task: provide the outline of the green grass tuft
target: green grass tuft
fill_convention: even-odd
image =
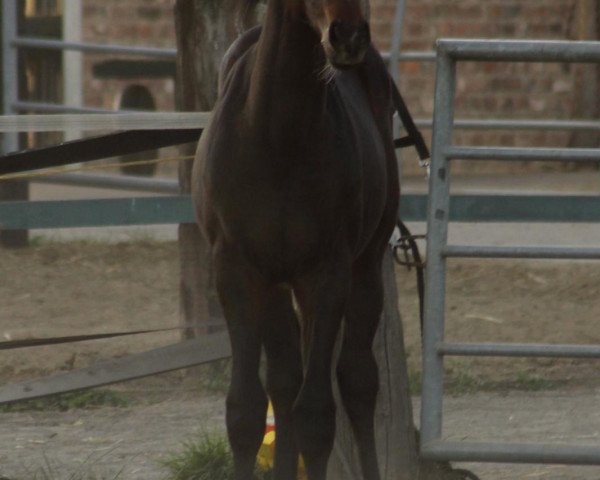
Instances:
[[[231,359],[223,359],[196,367],[200,373],[199,377],[200,381],[200,388],[208,392],[225,394],[228,390],[231,377]]]
[[[173,454],[171,458],[160,463],[169,472],[165,480],[233,480],[233,459],[226,439],[220,436],[203,433],[198,440],[185,442],[180,453]],[[271,480],[271,473],[257,468],[255,475],[256,480]]]
[[[480,378],[463,371],[452,369],[450,369],[446,382],[446,388],[449,394],[454,395],[459,395],[472,394],[484,390],[489,390],[491,385]]]
[[[422,387],[422,380],[421,371],[416,369],[410,368],[408,372],[409,391],[411,395],[421,395]]]
[[[517,375],[516,381],[513,383],[513,387],[519,390],[530,391],[552,390],[558,387],[558,382],[543,378],[539,376],[525,371],[520,371]]]

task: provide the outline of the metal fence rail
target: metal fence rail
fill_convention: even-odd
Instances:
[[[108,226],[144,225],[190,223],[195,221],[190,196],[166,195],[153,197],[46,201],[24,201],[0,202],[0,229],[45,229]],[[594,196],[487,195],[463,195],[452,197],[449,220],[463,222],[600,222],[600,197]],[[477,258],[493,256],[507,258],[529,258],[533,257],[556,258],[598,258],[596,249],[584,248],[567,250],[548,247],[532,251],[528,248],[445,246],[442,252],[446,258],[459,256]],[[422,221],[426,219],[427,196],[423,194],[406,194],[401,197],[400,217],[404,221]],[[165,194],[177,193],[178,188],[176,182],[162,184]],[[102,187],[102,176],[92,174],[88,184]],[[127,185],[132,189],[142,190],[148,187],[143,183],[137,186],[138,179]],[[73,178],[89,175],[71,174]],[[576,212],[580,215],[569,216],[570,212]]]
[[[3,55],[4,63],[2,71],[5,87],[4,113],[8,115],[14,112],[30,112],[65,113],[69,112],[94,113],[111,113],[107,109],[88,107],[77,107],[41,102],[26,101],[18,99],[16,87],[17,83],[16,72],[17,52],[21,49],[38,49],[85,52],[153,58],[174,61],[176,57],[176,49],[88,43],[19,36],[16,30],[16,0],[6,0],[2,2],[3,16]],[[584,120],[550,120],[523,119],[519,120],[499,119],[486,120],[470,119],[457,119],[454,124],[455,128],[474,130],[504,129],[509,130],[519,129],[538,130],[568,130],[572,131],[591,130],[600,130],[600,122]],[[399,62],[431,62],[436,60],[435,51],[402,51],[402,33],[407,0],[397,0],[392,32],[390,51],[381,53],[389,66],[393,78],[397,80]],[[15,126],[12,131],[6,130],[4,153],[16,150],[17,138],[14,132],[21,131]],[[111,188],[127,188],[128,182],[121,182],[115,174],[115,180],[112,184],[109,178],[98,179],[100,183]],[[137,183],[136,189],[146,186],[148,191],[162,192],[162,185],[146,181]],[[420,118],[414,122],[421,128],[432,128],[432,119]],[[78,179],[68,177],[56,177],[53,183],[58,183],[63,179],[70,184]],[[82,177],[83,184],[90,185],[93,179]],[[461,55],[474,54],[464,50]],[[471,48],[476,50],[476,45]]]
[[[448,344],[444,341],[446,259],[450,257],[541,258],[573,258],[600,259],[600,248],[532,247],[517,246],[507,247],[448,245],[448,223],[451,218],[450,187],[451,161],[455,159],[482,160],[511,160],[600,161],[600,149],[523,149],[453,146],[452,139],[456,77],[456,63],[461,60],[485,61],[583,62],[600,63],[600,42],[441,40],[438,44],[433,140],[428,218],[427,270],[423,354],[423,377],[421,424],[421,449],[424,457],[437,460],[540,463],[587,464],[600,465],[600,446],[586,446],[504,443],[461,443],[444,441],[442,436],[444,355],[511,356],[548,356],[598,358],[600,354],[600,345],[575,346],[567,345]]]
[[[117,130],[145,130],[158,129],[165,130],[190,128],[188,129],[204,128],[207,124],[210,117],[210,112],[177,112],[139,113],[114,113],[110,114],[96,113],[85,114],[39,115],[10,115],[0,116],[0,133],[7,132],[43,132],[62,131],[73,128],[77,128],[82,131]]]
[[[92,54],[141,57],[176,62],[177,48],[168,48],[111,44],[104,44],[68,41],[28,36],[19,36],[16,28],[17,24],[17,0],[3,0],[2,5],[2,17],[4,37],[2,43],[4,63],[2,75],[6,85],[5,89],[6,95],[4,106],[5,114],[17,111],[42,111],[46,112],[67,111],[72,111],[76,108],[41,102],[30,102],[19,100],[16,86],[17,82],[17,51],[25,49],[64,51],[73,51]],[[383,59],[387,62],[395,79],[397,76],[397,64],[401,61],[435,61],[435,52],[400,52],[402,29],[406,0],[397,0],[396,12],[393,24],[393,37],[390,51],[382,53]],[[88,112],[102,110],[88,107],[80,107],[76,110]]]
[[[102,44],[98,44],[79,42],[71,42],[59,40],[53,40],[45,38],[27,37],[17,37],[10,42],[10,46],[16,48],[21,48],[51,50],[71,50],[89,53],[140,56],[155,58],[175,60],[178,51],[174,48],[164,48]]]

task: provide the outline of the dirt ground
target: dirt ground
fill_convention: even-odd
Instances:
[[[111,244],[91,241],[59,242],[36,240],[29,250],[0,250],[0,340],[82,334],[175,326],[179,323],[178,276],[178,255],[176,242],[141,241]],[[118,386],[138,399],[132,407],[58,413],[41,412],[0,414],[0,474],[13,480],[34,478],[31,473],[48,463],[57,472],[72,471],[80,462],[101,470],[107,479],[125,467],[119,479],[161,479],[157,459],[178,449],[182,441],[201,429],[222,429],[223,419],[223,394],[199,392],[193,381],[172,374]],[[600,344],[600,269],[595,262],[531,262],[464,260],[449,263],[446,337],[450,340]],[[450,394],[446,406],[445,428],[450,439],[515,439],[521,441],[573,441],[600,446],[600,377],[597,361],[550,360],[480,360],[450,359],[447,363]],[[141,351],[176,342],[180,334],[173,332],[53,347],[44,347],[1,352],[0,381],[4,384],[85,366],[97,361]],[[600,480],[600,468],[480,465],[475,468],[483,480],[520,478]],[[419,335],[413,274],[398,269],[399,302],[404,321],[411,376],[418,377]],[[61,472],[55,478],[72,478]]]

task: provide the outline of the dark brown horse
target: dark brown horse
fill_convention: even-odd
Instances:
[[[201,138],[194,167],[193,192],[199,222],[211,244],[217,288],[228,324],[233,354],[232,380],[227,399],[227,424],[237,480],[251,480],[256,454],[263,436],[268,394],[274,405],[277,433],[275,460],[275,479],[294,480],[299,452],[303,455],[310,480],[324,480],[335,432],[335,410],[331,377],[334,345],[343,321],[343,343],[336,370],[343,401],[358,444],[365,480],[379,479],[374,439],[373,417],[378,386],[377,368],[371,348],[382,309],[381,259],[394,226],[398,206],[399,190],[392,134],[392,103],[391,82],[382,59],[371,45],[365,0],[269,0],[264,27],[250,31],[233,45],[224,60],[220,81],[220,94],[211,123]],[[266,392],[259,378],[259,361],[263,345],[267,356]]]

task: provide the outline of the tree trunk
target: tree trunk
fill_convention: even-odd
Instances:
[[[29,183],[26,181],[0,181],[0,201],[27,201],[29,198]],[[0,245],[9,248],[21,248],[29,246],[29,236],[27,230],[0,230]],[[1,153],[11,153],[7,151]]]
[[[424,461],[418,456],[418,434],[414,424],[402,323],[398,308],[398,299],[393,258],[389,249],[383,259],[384,309],[373,347],[379,368],[380,387],[375,415],[376,441],[382,480],[464,480],[463,476],[453,471],[449,463]],[[349,423],[342,409],[338,409],[336,435],[334,450],[329,467],[329,477],[333,480],[361,480],[358,456]],[[420,321],[415,318],[410,321]]]
[[[379,368],[380,388],[375,415],[376,441],[381,472],[381,479],[386,480],[414,480],[418,479],[419,463],[417,449],[416,432],[413,421],[412,405],[410,396],[402,324],[398,310],[398,301],[393,260],[390,251],[384,257],[383,269],[384,283],[384,309],[373,347]],[[338,409],[336,440],[330,466],[329,474],[332,479],[357,480],[361,478],[357,455],[349,423],[342,409]]]
[[[600,66],[591,64],[577,66],[575,72],[576,90],[575,88],[573,117],[580,119],[597,119],[600,114],[597,97],[600,92]],[[600,39],[599,32],[600,24],[600,7],[596,0],[581,0],[576,6],[574,39],[591,41]],[[572,133],[569,147],[586,148],[596,148],[600,145],[596,131],[577,131]]]
[[[0,181],[0,201],[27,201],[29,197],[29,186],[27,181],[16,180],[14,181]],[[0,229],[0,246],[10,248],[20,248],[28,246],[28,230],[4,230]],[[5,85],[5,76],[3,73],[0,77],[0,113],[5,114],[14,114],[9,104],[19,99],[8,97],[17,94]],[[6,154],[19,150],[19,133],[2,133],[0,137],[0,154]],[[8,75],[14,75],[13,82],[18,83],[23,78],[13,66],[13,62],[19,63],[17,55],[14,51],[9,52],[10,58],[3,58],[4,49],[0,48],[0,68],[8,68],[6,62],[11,66],[11,70],[7,69]],[[0,8],[0,46],[11,39],[16,32],[18,20],[14,19],[14,24],[8,26],[8,31],[3,31],[4,25],[2,18],[4,9]],[[18,8],[15,16],[20,17]],[[24,85],[20,85],[21,91]]]
[[[177,63],[177,106],[180,111],[210,111],[216,102],[219,65],[226,50],[239,34],[256,23],[255,2],[235,0],[177,0],[175,7],[175,18],[178,50]],[[180,286],[180,298],[183,324],[189,326],[183,333],[183,338],[191,338],[213,331],[222,318],[213,283],[210,266],[208,246],[196,224],[181,224],[179,228],[180,264],[181,273]],[[179,173],[180,193],[190,194],[192,160],[180,162]],[[195,143],[181,147],[182,155],[194,155]]]
[[[447,480],[452,477],[436,474],[443,471],[437,465],[429,466],[420,463],[410,397],[402,325],[397,308],[397,294],[392,256],[388,253],[384,260],[385,299],[383,316],[374,345],[379,366],[381,386],[376,414],[377,443],[383,480]],[[230,44],[239,34],[257,21],[256,0],[250,5],[250,0],[178,0],[176,4],[176,23],[178,46],[178,107],[185,111],[209,111],[216,101],[217,77],[220,60]],[[207,245],[195,224],[180,225],[179,234],[181,262],[181,299],[185,325],[204,323],[206,328],[191,327],[186,332],[185,337],[193,337],[208,330],[218,308],[210,273]],[[337,436],[330,464],[329,477],[333,480],[351,480],[361,478],[350,427],[341,407],[338,411]],[[191,161],[180,164],[180,185],[182,193],[190,193]],[[185,153],[193,153],[195,145],[185,146]]]

